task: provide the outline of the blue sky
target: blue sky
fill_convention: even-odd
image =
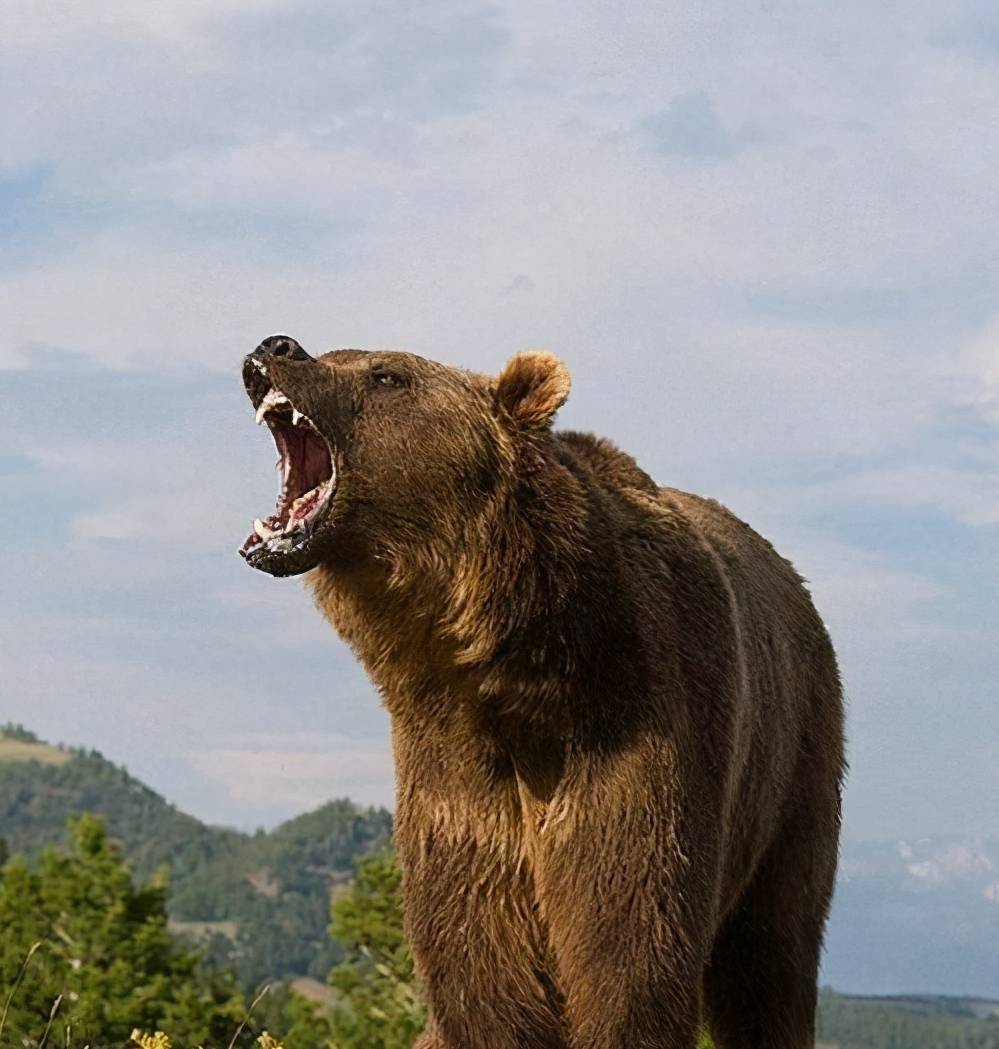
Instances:
[[[851,766],[846,835],[856,840],[956,831],[999,835],[997,555],[999,551],[999,16],[988,2],[724,3],[572,6],[454,1],[294,3],[271,0],[183,0],[163,5],[12,0],[0,49],[0,313],[0,481],[8,525],[0,617],[5,695],[0,717],[22,721],[50,739],[100,748],[197,816],[247,826],[272,823],[337,794],[391,802],[387,721],[360,668],[314,612],[299,583],[251,573],[234,554],[251,519],[274,498],[269,438],[255,429],[237,377],[240,357],[273,330],[289,330],[313,353],[341,345],[397,347],[489,372],[518,348],[544,346],[569,363],[575,386],[561,423],[613,437],[662,482],[719,497],[775,542],[807,577],[839,648],[850,704]]]

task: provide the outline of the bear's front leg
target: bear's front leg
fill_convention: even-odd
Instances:
[[[718,851],[710,816],[687,805],[676,782],[662,782],[651,766],[610,760],[597,769],[577,770],[570,793],[552,799],[548,820],[537,838],[539,900],[547,927],[573,1049],[694,1049],[701,1022],[701,985],[712,933]],[[710,813],[710,790],[700,796]]]
[[[534,906],[530,877],[517,848],[517,836],[508,829],[499,834],[481,833],[497,820],[494,811],[488,821],[456,828],[450,818],[441,820],[429,835],[411,839],[404,822],[398,843],[404,875],[403,886],[407,933],[431,1009],[431,1018],[415,1049],[569,1049],[558,993],[550,976],[543,931]]]

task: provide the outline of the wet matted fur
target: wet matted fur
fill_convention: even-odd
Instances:
[[[799,575],[759,534],[714,501],[658,486],[628,455],[592,435],[552,431],[552,418],[569,393],[569,373],[549,354],[520,354],[494,379],[399,353],[339,351],[312,360],[293,340],[270,339],[249,360],[246,384],[256,407],[274,389],[328,445],[331,495],[292,538],[249,539],[247,559],[275,575],[306,571],[320,609],[365,665],[391,715],[397,787],[395,840],[403,870],[405,923],[433,1013],[418,1049],[690,1049],[706,1020],[720,1049],[804,1049],[813,1045],[817,968],[836,867],[844,758],[841,690],[832,645]]]

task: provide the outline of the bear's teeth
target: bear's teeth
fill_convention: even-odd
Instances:
[[[263,540],[267,540],[282,533],[271,529],[259,519],[255,519],[253,523],[254,532]]]
[[[260,403],[256,411],[256,422],[258,425],[262,423],[267,413],[273,408],[290,404],[286,397],[279,391],[272,388],[267,393]]]
[[[292,421],[293,425],[297,425],[300,420],[306,417],[296,409],[292,408]]]
[[[294,500],[289,512],[289,516],[284,528],[285,533],[292,530],[297,526],[296,517],[303,506],[311,501],[315,489],[313,489]]]

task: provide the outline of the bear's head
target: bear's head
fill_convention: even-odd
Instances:
[[[569,394],[569,375],[563,364],[546,352],[516,354],[498,378],[489,378],[401,352],[337,350],[313,359],[293,338],[272,335],[244,360],[243,379],[259,423],[267,423],[278,449],[281,486],[274,513],[258,521],[239,552],[251,566],[276,576],[300,574],[323,564],[351,563],[366,555],[389,559],[403,553],[437,559],[444,558],[481,507],[516,480],[516,472],[550,440],[550,422]]]

